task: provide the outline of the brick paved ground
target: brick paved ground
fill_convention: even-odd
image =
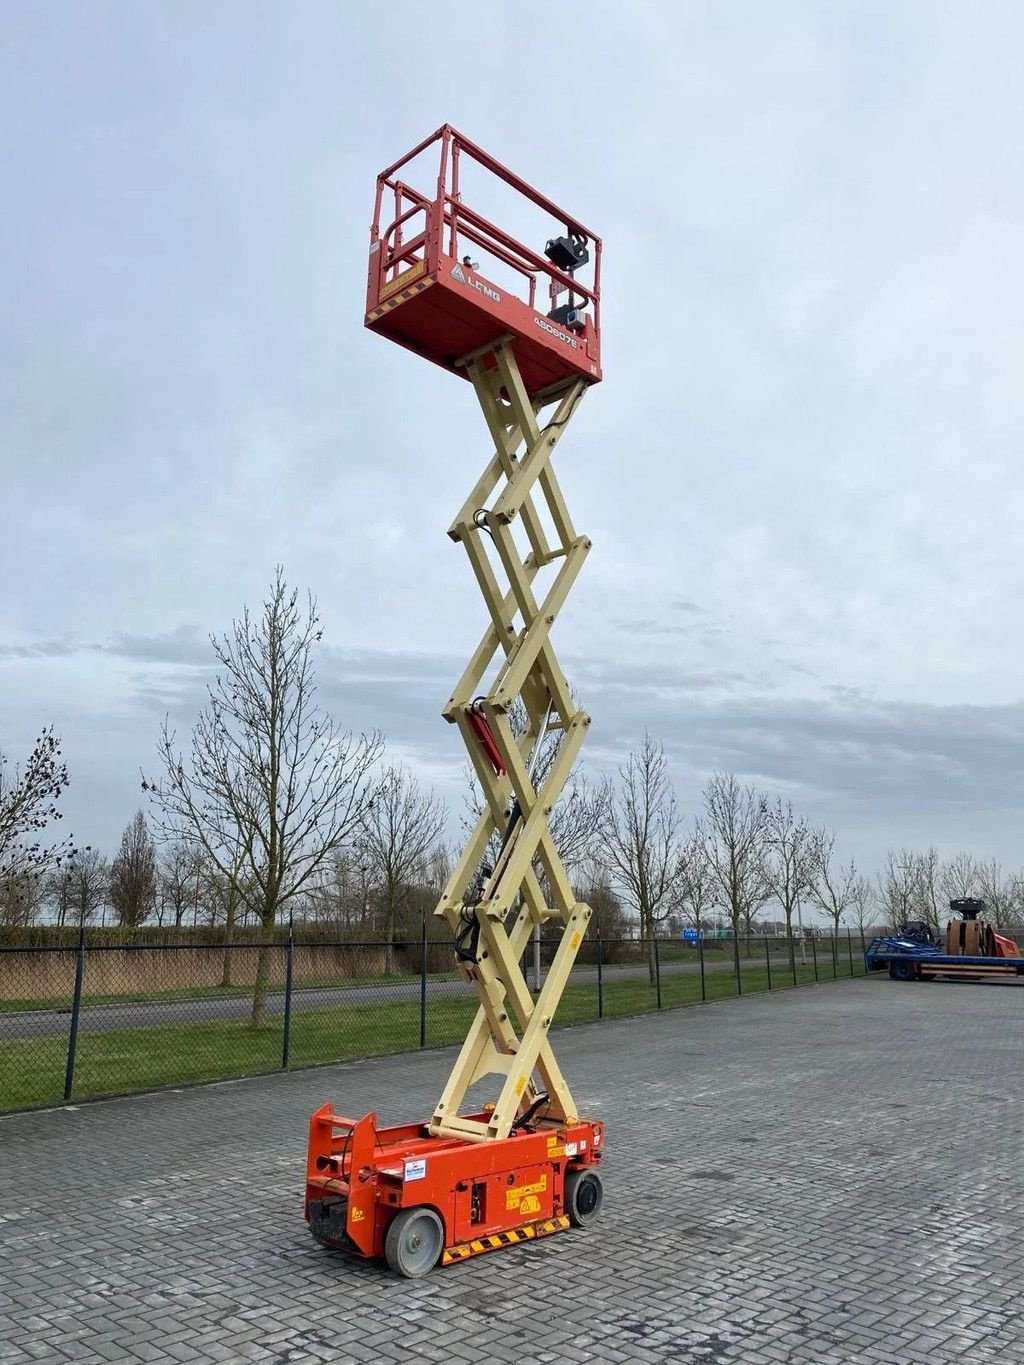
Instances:
[[[669,1362],[722,1365],[726,1362],[1024,1362],[1019,1270],[1024,1260],[1024,1137],[1020,1094],[1024,992],[1015,986],[898,985],[876,978],[581,1028],[557,1035],[557,1051],[587,1111],[607,1119],[606,1214],[598,1231],[571,1232],[406,1282],[313,1246],[300,1216],[305,1116],[327,1097],[348,1113],[376,1107],[387,1122],[428,1113],[449,1065],[450,1052],[392,1058],[0,1120],[0,1361],[137,1361],[398,1362]]]

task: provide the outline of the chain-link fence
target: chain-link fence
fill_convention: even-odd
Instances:
[[[81,942],[78,947],[0,947],[0,1111],[452,1044],[462,1040],[477,1008],[476,995],[453,965],[450,943],[306,942],[297,939],[266,943],[128,946]],[[844,936],[792,942],[772,937],[698,942],[586,939],[559,1007],[557,1024],[567,1025],[863,974],[863,940]],[[522,968],[536,991],[557,945],[542,940],[527,947]]]

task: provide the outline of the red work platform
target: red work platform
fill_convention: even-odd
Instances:
[[[576,379],[600,382],[600,238],[446,124],[378,177],[370,250],[365,325],[450,371],[459,373],[461,360],[509,335],[529,396],[551,396]],[[459,193],[460,163],[467,158],[534,205],[551,220],[552,238],[537,251],[519,242],[475,212]],[[439,167],[432,198],[402,181],[397,173],[436,145]],[[483,274],[472,258],[475,250],[521,279],[521,296]]]

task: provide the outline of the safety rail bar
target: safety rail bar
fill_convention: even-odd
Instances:
[[[380,174],[377,183],[371,246],[379,243],[378,290],[394,281],[402,267],[423,259],[431,270],[445,245],[449,256],[457,256],[460,238],[480,248],[522,276],[529,287],[529,306],[536,307],[537,283],[540,275],[548,279],[552,301],[568,290],[571,305],[578,299],[593,309],[595,328],[600,328],[600,302],[601,240],[588,228],[449,125],[445,124]],[[462,201],[459,186],[459,166],[462,153],[565,227],[567,232],[580,234],[593,249],[593,284],[586,285],[493,224]],[[434,199],[397,178],[396,173],[437,142],[441,143],[440,163]],[[427,214],[427,228],[409,242],[402,242],[401,229],[418,210]],[[386,190],[394,195],[394,219],[383,229],[381,220]]]

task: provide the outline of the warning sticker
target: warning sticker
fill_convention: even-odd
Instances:
[[[426,272],[426,262],[421,260],[382,286],[379,293],[379,301],[383,301],[387,297],[411,284]]]
[[[511,1188],[506,1191],[506,1210],[517,1208],[524,1212],[532,1212],[539,1211],[539,1202],[533,1197],[547,1190],[547,1176],[545,1175],[535,1182],[531,1184]]]

